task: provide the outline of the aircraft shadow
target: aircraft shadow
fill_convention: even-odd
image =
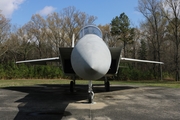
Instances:
[[[48,120],[49,119],[58,120],[65,116],[69,116],[73,115],[70,112],[66,111],[66,107],[67,107],[69,103],[74,103],[81,100],[87,100],[87,92],[88,86],[86,85],[76,85],[75,89],[76,89],[74,93],[69,92],[69,84],[57,84],[40,84],[40,85],[25,87],[24,86],[20,87],[10,87],[2,88],[8,90],[17,91],[21,93],[27,93],[26,96],[14,102],[16,102],[20,103],[18,106],[19,111],[14,119],[15,120],[25,120],[23,119],[31,120],[31,119],[35,120],[44,119]],[[114,91],[130,89],[135,89],[135,87],[127,86],[111,86],[110,91]],[[95,84],[93,89],[96,95],[97,92],[98,93],[105,92],[104,85]]]

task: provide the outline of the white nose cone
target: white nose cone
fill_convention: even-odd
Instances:
[[[111,56],[110,52],[108,48],[101,38],[95,35],[91,34],[85,36],[81,39],[80,39],[76,46],[74,48],[71,55],[71,62],[73,69],[77,75],[84,79],[93,80],[98,79],[104,76],[108,71],[110,67],[111,61]]]

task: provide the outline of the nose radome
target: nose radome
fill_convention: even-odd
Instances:
[[[92,75],[96,73],[100,73],[100,72],[98,68],[99,65],[97,63],[96,58],[93,57],[95,56],[91,56],[91,59],[87,59],[86,61],[86,65],[84,67],[85,71],[87,74],[91,74]]]
[[[111,61],[111,56],[110,52],[108,48],[104,42],[100,37],[93,35],[87,35],[80,40],[78,42],[74,48],[71,55],[71,62],[73,69],[77,75],[84,79],[91,80],[99,79],[105,75],[109,69]]]

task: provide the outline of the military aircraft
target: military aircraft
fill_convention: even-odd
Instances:
[[[109,48],[103,40],[102,37],[102,33],[100,29],[97,26],[93,25],[87,25],[80,30],[79,35],[79,40],[75,46],[74,45],[74,38],[73,36],[72,43],[72,47],[66,48],[59,48],[60,54],[60,56],[51,58],[39,59],[32,60],[18,61],[15,63],[29,63],[40,64],[44,64],[47,62],[61,62],[62,68],[65,75],[67,75],[74,76],[72,81],[70,83],[70,91],[73,92],[74,90],[75,81],[75,77],[76,75],[84,79],[89,80],[88,89],[88,102],[91,103],[93,102],[94,93],[92,87],[92,80],[96,80],[108,75],[115,75],[117,72],[121,61],[125,61],[144,62],[158,64],[163,64],[163,62],[151,61],[145,60],[141,60],[121,57],[121,47],[113,48]],[[110,84],[107,78],[106,76],[104,82],[106,91],[109,91],[110,87]]]

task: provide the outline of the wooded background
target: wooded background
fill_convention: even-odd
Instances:
[[[75,42],[78,42],[78,31],[85,25],[92,24],[96,21],[97,17],[92,15],[89,15],[76,9],[74,6],[65,8],[59,12],[55,12],[45,17],[38,14],[33,15],[29,21],[22,26],[13,25],[9,19],[8,19],[0,12],[0,79],[25,78],[64,78],[61,68],[56,64],[45,66],[20,65],[16,65],[14,61],[54,57],[59,56],[59,47],[70,47],[71,43],[72,35],[75,34]],[[103,35],[103,39],[109,47],[124,47],[122,55],[124,57],[147,60],[160,61],[165,63],[163,66],[163,79],[172,79],[179,80],[179,61],[180,30],[180,0],[139,0],[138,5],[135,9],[143,15],[144,19],[140,22],[138,27],[133,25],[126,14],[120,11],[120,15],[115,16],[109,24],[103,25],[97,25],[102,31]],[[138,80],[143,79],[160,79],[160,66],[156,64],[138,63],[122,64],[127,67],[120,68],[116,79],[126,80],[129,79],[134,79]]]

